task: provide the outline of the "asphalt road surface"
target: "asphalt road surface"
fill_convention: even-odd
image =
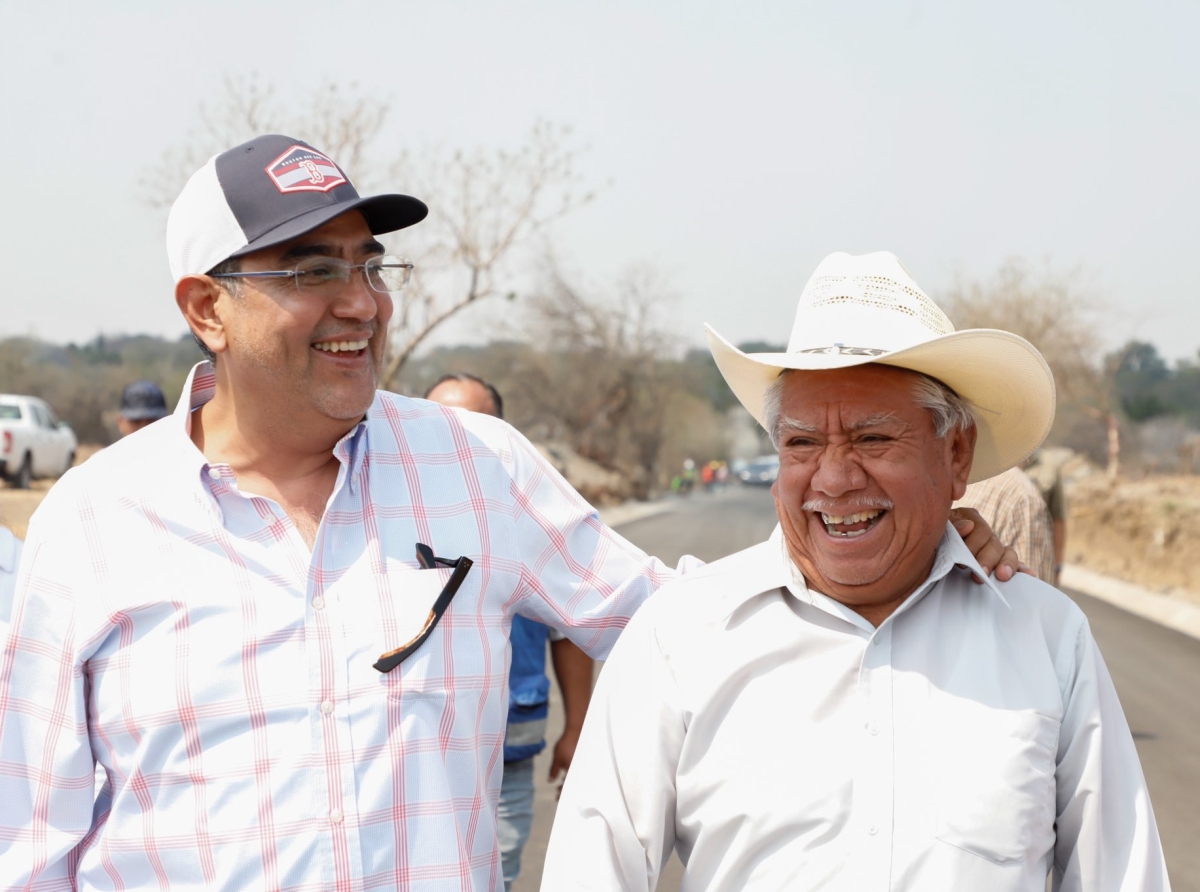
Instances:
[[[1087,614],[1115,682],[1136,741],[1149,787],[1175,892],[1200,892],[1200,642],[1078,593],[1068,592]],[[765,539],[775,525],[774,504],[766,488],[738,488],[714,495],[700,494],[679,501],[669,511],[617,527],[624,536],[671,565],[686,553],[711,561]],[[553,816],[556,790],[544,779],[550,763],[546,752],[538,760],[534,826],[514,892],[536,892]],[[682,868],[674,857],[659,885],[660,892],[676,892]],[[550,735],[561,729],[561,704],[556,687],[551,695]]]

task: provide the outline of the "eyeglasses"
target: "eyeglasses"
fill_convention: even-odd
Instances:
[[[389,672],[398,666],[427,640],[447,609],[468,573],[473,564],[469,558],[462,556],[454,560],[435,557],[431,548],[423,543],[417,543],[416,548],[417,561],[423,569],[433,569],[438,566],[453,568],[453,572],[435,601],[420,632],[408,642],[400,647],[384,654],[373,664],[373,668],[382,673]]]
[[[327,257],[312,257],[301,260],[292,270],[259,271],[209,274],[213,278],[293,278],[297,289],[306,293],[316,293],[350,283],[352,274],[357,270],[361,270],[369,287],[376,291],[385,293],[398,292],[403,289],[410,279],[414,264],[407,259],[389,255],[372,258],[361,264],[353,264],[341,258]]]

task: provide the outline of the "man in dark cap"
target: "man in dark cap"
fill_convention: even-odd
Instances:
[[[126,386],[122,392],[120,410],[117,423],[122,437],[126,436],[169,414],[163,392],[154,382],[147,380],[138,380]]]

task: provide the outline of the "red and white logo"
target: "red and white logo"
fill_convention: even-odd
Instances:
[[[306,146],[294,145],[264,169],[281,193],[312,191],[327,192],[348,181],[333,161],[320,153]]]

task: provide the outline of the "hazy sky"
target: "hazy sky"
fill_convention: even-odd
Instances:
[[[705,321],[732,339],[786,340],[800,289],[820,258],[830,251],[893,250],[934,298],[959,275],[986,276],[1012,254],[1083,269],[1086,282],[1115,306],[1106,333],[1111,343],[1133,336],[1151,340],[1169,357],[1193,356],[1200,347],[1200,5],[1195,2],[712,3],[702,2],[308,2],[0,2],[0,167],[6,172],[0,242],[7,278],[0,304],[0,334],[33,334],[53,341],[86,340],[101,332],[182,333],[162,244],[165,215],[139,202],[137,180],[198,123],[197,105],[218,95],[223,78],[257,74],[293,103],[326,81],[354,82],[393,106],[386,142],[398,149],[429,144],[515,146],[538,118],[571,125],[588,149],[579,171],[603,189],[596,201],[556,227],[553,240],[572,264],[599,283],[634,261],[654,262],[681,295],[679,331],[698,344]],[[450,334],[468,336],[484,326],[485,315],[464,316]]]

